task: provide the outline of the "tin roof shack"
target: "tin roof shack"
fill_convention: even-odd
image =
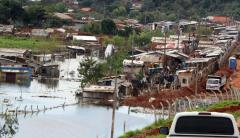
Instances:
[[[176,28],[177,24],[176,22],[166,21],[162,21],[158,22],[155,22],[147,24],[147,28],[149,28],[151,30],[162,30],[163,32],[164,28],[166,28],[169,30],[171,30],[175,28]]]
[[[231,18],[227,16],[208,16],[207,18],[210,22],[217,23],[225,25],[229,24],[231,22]]]
[[[178,80],[181,87],[189,87],[194,81],[194,70],[192,69],[188,69],[190,70],[178,70],[176,73],[177,77],[178,75]]]
[[[85,87],[83,90],[83,98],[99,99],[103,99],[108,100],[113,99],[115,88],[114,86],[103,86],[93,85],[88,86],[90,87]]]
[[[133,60],[133,61],[128,59],[124,59],[126,60],[123,60],[123,72],[126,73],[131,73],[129,72],[134,73],[135,73],[135,74],[140,72],[141,71],[142,71],[144,64],[144,62],[142,61],[137,60]]]
[[[196,21],[181,20],[179,21],[179,25],[183,32],[185,32],[190,28],[192,30],[196,30],[196,28],[199,23]]]
[[[43,77],[56,78],[58,78],[60,74],[59,67],[59,65],[55,64],[46,64],[42,65],[42,66],[38,68],[38,74]]]
[[[136,60],[145,62],[144,63],[145,68],[149,74],[150,70],[156,70],[152,72],[158,72],[163,68],[164,58],[164,51],[150,51],[152,52],[141,53],[143,54],[134,55],[135,59]],[[166,50],[166,60],[165,65],[168,67],[169,71],[175,72],[177,70],[175,69],[180,69],[184,61],[186,61],[189,57],[189,56],[183,53],[179,52],[176,50]]]
[[[31,58],[32,54],[32,51],[25,49],[8,48],[7,48],[0,48],[0,57],[16,61],[16,62],[25,63],[27,59]]]
[[[24,49],[10,48],[0,48],[0,56],[3,57],[17,57],[26,58],[30,58],[32,54],[31,50]]]
[[[54,16],[62,20],[73,21],[73,18],[66,13],[60,13],[56,12],[55,11]]]
[[[165,38],[163,37],[152,37],[151,41],[152,43],[151,47],[153,48],[151,49],[160,50],[169,49],[174,50],[174,49],[184,53],[190,53],[192,50],[192,48],[188,46],[190,45],[188,43],[184,43],[182,38],[180,37],[179,41],[172,38],[167,38],[166,40],[166,44],[165,42]]]
[[[37,62],[38,63],[44,63],[42,64],[49,62],[53,61],[52,60],[52,54],[42,54],[40,55],[33,55],[33,60]]]
[[[17,83],[19,82],[17,81],[28,82],[29,82],[31,78],[32,74],[32,69],[27,67],[15,66],[0,66],[0,81],[4,82]]]
[[[217,61],[216,63],[216,59],[212,58],[192,58],[190,59],[185,62],[185,68],[188,69],[192,69],[192,68],[196,69],[201,76],[203,78],[207,77],[207,75],[212,73],[216,71],[219,68],[218,63]]]
[[[114,93],[115,89],[115,81],[117,78],[117,93],[118,97],[122,98],[123,96],[130,95],[132,91],[131,83],[126,80],[126,76],[124,75],[118,75],[120,76],[115,76],[105,77],[98,81],[97,85],[93,85],[87,86],[83,89],[83,96],[84,98],[101,99],[109,100],[113,98]]]
[[[14,25],[6,25],[0,24],[0,34],[14,34]]]
[[[47,30],[43,29],[32,29],[31,34],[31,36],[36,37],[50,37],[50,34]]]
[[[103,53],[104,53],[104,49],[103,48],[99,42],[99,39],[95,36],[76,35],[73,35],[73,41],[77,41],[75,42],[80,44],[77,45],[80,47],[72,47],[68,46],[68,48],[72,50],[73,53],[78,53],[80,51],[81,54],[83,49],[85,53],[85,54],[90,55],[96,57],[104,56]]]

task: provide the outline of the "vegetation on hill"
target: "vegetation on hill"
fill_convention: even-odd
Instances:
[[[60,2],[52,4],[51,3],[29,2],[26,0],[0,0],[0,23],[7,24],[13,24],[16,26],[23,26],[50,27],[58,27],[68,23],[68,22],[60,20],[60,19],[54,17],[53,13],[56,12],[66,12],[67,8],[64,4]]]
[[[81,6],[88,6],[92,8],[99,13],[105,14],[105,16],[115,17],[113,18],[129,17],[139,19],[141,23],[146,23],[154,21],[163,20],[175,20],[184,18],[187,19],[198,19],[201,17],[205,17],[209,15],[224,15],[231,16],[237,19],[240,19],[240,0],[103,0],[105,1],[99,0],[78,0]],[[142,7],[136,9],[133,5],[133,3],[138,3],[142,4]]]

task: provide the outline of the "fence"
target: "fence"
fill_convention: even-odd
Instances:
[[[159,118],[163,118],[163,119],[172,117],[178,112],[190,111],[197,108],[206,108],[211,105],[222,101],[231,100],[240,100],[240,89],[232,87],[233,88],[228,88],[223,91],[214,92],[214,91],[209,92],[209,93],[203,92],[196,95],[188,96],[176,99],[172,101],[166,100],[167,106],[164,107],[162,102],[161,105],[161,109],[156,109],[153,107],[155,118],[156,120]]]

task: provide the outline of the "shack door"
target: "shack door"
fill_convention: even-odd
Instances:
[[[12,83],[16,82],[16,73],[6,73],[6,82],[14,82]]]

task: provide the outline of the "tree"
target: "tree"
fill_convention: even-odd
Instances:
[[[116,24],[112,21],[114,20],[108,19],[104,19],[103,21],[102,19],[101,26],[102,30],[101,28],[103,34],[112,35],[114,35],[116,33],[117,29]]]
[[[22,21],[24,16],[25,16],[25,12],[20,2],[16,0],[0,0],[0,22],[3,23],[15,23],[17,21]]]
[[[42,26],[43,23],[46,19],[46,14],[44,9],[43,6],[39,5],[32,5],[27,8],[28,19],[28,23],[33,25],[36,26]]]
[[[90,32],[94,34],[100,34],[101,32],[101,24],[99,23],[88,23],[90,24],[85,24],[83,28],[84,31],[86,32]]]
[[[59,3],[58,3],[54,6],[57,6],[55,8],[56,12],[62,12],[60,13],[67,12],[67,9],[65,5],[63,5],[65,4],[61,2]]]
[[[103,77],[103,71],[100,65],[98,64],[97,63],[92,57],[88,57],[82,62],[80,62],[80,65],[78,70],[79,74],[79,76],[81,79],[81,86],[83,89],[86,85],[91,84],[96,84],[99,79]]]
[[[18,124],[19,126],[18,122],[17,117],[12,115],[8,113],[4,113],[6,114],[1,114],[0,116],[1,120],[1,124],[2,124],[4,125],[0,126],[0,137],[13,137],[16,133],[16,132],[18,129]]]
[[[127,14],[126,8],[122,6],[120,7],[119,7],[113,10],[113,16],[117,17],[122,16],[126,16]]]

